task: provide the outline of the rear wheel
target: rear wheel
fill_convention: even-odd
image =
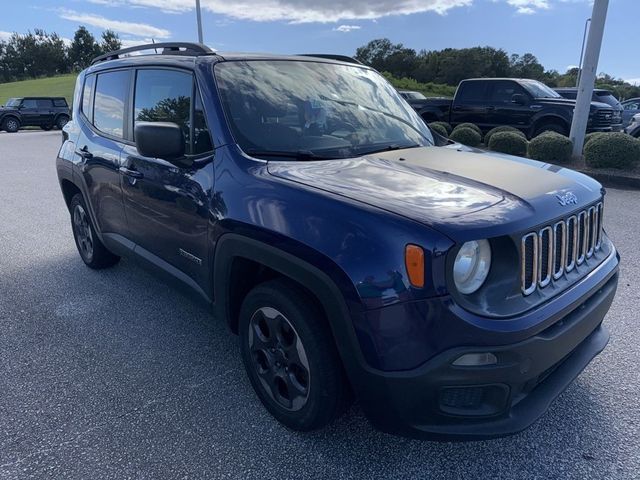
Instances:
[[[2,124],[2,130],[6,130],[5,131],[10,133],[14,133],[18,131],[20,127],[20,123],[17,119],[13,117],[9,117],[4,120]]]
[[[283,279],[277,279],[260,285],[251,290],[243,302],[240,314],[240,345],[243,362],[251,383],[262,403],[275,418],[286,426],[295,430],[306,431],[323,427],[339,416],[348,404],[350,393],[346,378],[328,324],[310,297],[294,283]]]
[[[43,126],[42,124],[40,128],[45,131],[49,131],[54,127],[50,124],[44,124]]]
[[[120,258],[109,251],[100,240],[97,235],[91,221],[83,198],[81,194],[76,194],[72,199],[70,206],[72,227],[74,238],[79,254],[86,265],[93,269],[102,269],[110,267],[118,263]]]

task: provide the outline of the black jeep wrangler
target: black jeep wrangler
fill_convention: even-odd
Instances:
[[[17,132],[20,128],[30,126],[36,126],[46,130],[50,130],[55,127],[59,129],[63,128],[70,118],[70,110],[65,97],[24,97],[22,98],[10,98],[4,106],[0,107],[0,129],[12,133]]]

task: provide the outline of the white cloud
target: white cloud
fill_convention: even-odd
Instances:
[[[352,25],[341,25],[339,26],[334,28],[333,30],[339,32],[348,33],[355,30],[360,30],[362,26]]]
[[[201,0],[202,9],[221,15],[240,20],[265,21],[285,21],[295,23],[322,22],[336,22],[348,20],[373,20],[383,17],[395,15],[406,15],[427,12],[445,14],[451,9],[479,4],[482,0]],[[182,13],[192,11],[196,2],[192,0],[85,0],[91,3],[96,3],[102,5],[157,8],[167,13]],[[531,14],[552,8],[555,3],[585,3],[593,0],[493,0],[511,5],[519,14]]]
[[[62,10],[58,15],[62,18],[80,23],[105,29],[109,29],[119,33],[140,36],[164,39],[170,37],[171,31],[156,27],[143,23],[138,23],[123,21],[109,19],[98,15],[76,12],[72,10]]]

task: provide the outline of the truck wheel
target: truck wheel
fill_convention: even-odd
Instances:
[[[42,124],[40,128],[45,131],[50,131],[53,127],[53,125],[51,124]]]
[[[92,224],[85,202],[81,194],[76,194],[71,201],[70,207],[72,228],[75,242],[81,257],[85,264],[93,269],[102,269],[110,267],[119,262],[120,258],[109,251],[99,239]]]
[[[294,283],[283,279],[276,279],[257,286],[249,292],[242,305],[239,322],[240,346],[243,362],[253,388],[266,409],[279,421],[291,429],[305,431],[321,428],[339,416],[349,403],[350,391],[342,365],[327,322],[311,298]]]
[[[558,133],[567,137],[569,133],[566,127],[560,124],[556,123],[546,123],[536,127],[533,137],[536,137],[541,134],[545,132],[553,132]]]
[[[13,117],[9,117],[4,120],[2,124],[2,130],[6,130],[5,131],[10,133],[14,133],[18,131],[20,127],[20,123],[17,119]]]
[[[69,117],[65,115],[60,115],[56,121],[56,126],[60,131],[69,121]]]

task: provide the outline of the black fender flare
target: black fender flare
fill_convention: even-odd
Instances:
[[[434,121],[440,121],[443,119],[443,115],[441,111],[438,109],[434,107],[424,107],[417,112],[420,117],[424,120],[426,121],[424,118],[425,115],[433,116],[434,118],[433,122]]]
[[[12,112],[4,115],[0,117],[0,126],[2,125],[7,118],[15,118],[22,126],[22,121],[21,117],[18,113]]]
[[[560,115],[552,113],[544,113],[538,117],[534,117],[530,129],[530,135],[532,135],[539,126],[547,122],[552,123],[561,123],[569,129],[571,125],[571,120],[569,120]]]
[[[319,268],[292,254],[265,242],[234,233],[226,233],[219,238],[216,245],[212,271],[214,296],[213,312],[217,319],[222,320],[231,328],[234,319],[230,318],[230,301],[229,280],[233,261],[238,257],[255,261],[295,281],[313,293],[324,309],[337,347],[348,375],[353,385],[354,377],[365,363],[356,335],[351,315],[344,295],[332,278]]]

